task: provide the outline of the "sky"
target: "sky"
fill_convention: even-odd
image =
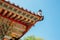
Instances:
[[[27,9],[33,12],[37,13],[40,8],[42,11],[43,17],[44,15],[44,20],[42,21],[37,22],[35,25],[35,26],[32,27],[22,38],[23,40],[23,38],[31,35],[35,35],[34,36],[43,38],[45,40],[60,40],[60,0],[8,0],[12,3],[15,3],[16,5],[20,5],[18,6],[25,8],[23,9]]]

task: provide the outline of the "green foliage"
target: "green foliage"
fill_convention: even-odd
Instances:
[[[33,36],[29,36],[23,39],[26,40],[42,40],[44,39]]]

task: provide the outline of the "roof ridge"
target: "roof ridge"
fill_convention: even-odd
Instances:
[[[27,11],[29,10],[25,9],[24,8],[17,5],[13,4],[8,1],[2,0],[3,1],[11,5],[13,5],[13,6],[18,8],[29,13],[33,15],[35,15],[39,17],[41,16],[35,14],[35,12]]]

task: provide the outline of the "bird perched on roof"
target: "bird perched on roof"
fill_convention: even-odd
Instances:
[[[42,12],[41,8],[38,12],[38,15],[41,16],[42,16]]]

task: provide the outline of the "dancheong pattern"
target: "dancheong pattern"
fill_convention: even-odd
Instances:
[[[25,10],[22,8],[20,8],[20,7],[10,3],[10,2],[4,0],[0,0],[0,39],[3,40],[12,40],[10,39],[14,40],[13,39],[17,40],[23,36],[26,32],[28,32],[29,29],[37,22],[43,20],[43,16],[38,15],[27,10]]]
[[[0,16],[0,38],[4,37],[4,35],[15,37],[17,38],[21,36],[24,31],[26,30],[26,26],[23,25],[16,22],[11,21],[7,19]],[[8,31],[7,32],[7,30],[8,30]]]

